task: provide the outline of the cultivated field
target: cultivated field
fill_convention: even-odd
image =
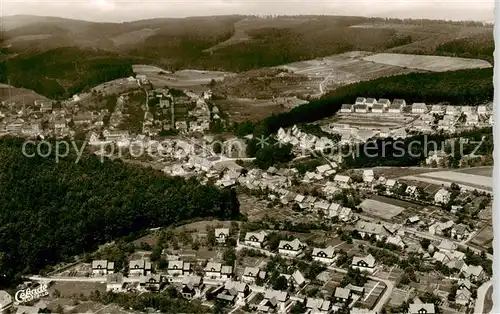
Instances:
[[[486,61],[477,59],[470,59],[453,57],[435,56],[414,55],[408,54],[382,53],[371,55],[363,58],[363,60],[391,66],[395,66],[421,70],[437,72],[462,70],[463,69],[486,68],[490,68],[491,64]]]
[[[133,72],[137,74],[144,74],[148,75],[154,73],[164,72],[166,73],[170,73],[172,72],[162,69],[162,68],[150,65],[149,65],[136,64],[132,65]]]
[[[471,174],[475,175],[488,177],[492,177],[493,173],[493,167],[478,167],[474,168],[469,168],[457,170],[456,172]]]
[[[363,59],[373,53],[360,51],[353,51],[351,52],[334,55],[318,59],[296,62],[276,67],[287,70],[296,74],[302,74],[309,78],[311,87],[316,89],[318,96],[322,91],[332,90],[341,86],[361,81],[370,80],[385,76],[389,76],[419,71],[415,69],[407,69],[403,67],[367,61]]]
[[[477,245],[481,247],[483,247],[491,243],[493,239],[493,227],[490,225],[488,225],[480,231],[470,242]]]
[[[405,210],[403,207],[397,206],[371,199],[365,199],[360,205],[364,213],[372,216],[376,216],[386,220],[390,219],[398,215]]]
[[[190,70],[186,69],[187,70],[182,70],[172,73],[162,72],[161,74],[159,71],[146,73],[150,82],[156,87],[163,87],[167,86],[171,87],[184,88],[203,85],[208,84],[213,80],[218,81],[222,81],[226,77],[234,75],[234,74],[229,72],[209,71]]]
[[[491,190],[493,185],[493,180],[491,176],[487,177],[468,173],[455,172],[451,171],[441,171],[437,172],[433,172],[420,175],[423,176],[453,182],[460,184],[468,185],[470,186],[485,187]]]
[[[277,103],[270,100],[247,99],[241,98],[230,98],[232,99],[220,100],[216,100],[215,103],[224,111],[228,113],[230,122],[258,121],[263,119],[272,114],[277,114],[288,110]]]

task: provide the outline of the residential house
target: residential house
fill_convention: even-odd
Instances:
[[[394,235],[396,236],[391,236],[387,237],[386,242],[386,243],[395,245],[401,248],[404,248],[405,246],[405,244],[403,240],[399,235]]]
[[[427,112],[427,107],[425,103],[413,103],[412,108],[412,113],[417,114],[422,114]]]
[[[359,269],[360,271],[364,272],[373,273],[375,265],[375,258],[370,254],[364,257],[353,257],[352,263],[351,264],[351,268]]]
[[[302,250],[306,245],[301,242],[300,240],[296,239],[292,240],[294,241],[290,241],[282,240],[280,241],[278,249],[279,249],[279,254],[281,254],[293,256],[297,256]]]
[[[152,271],[152,267],[151,262],[150,262],[143,259],[141,260],[131,260],[129,263],[129,276],[133,276],[150,275]]]
[[[375,105],[377,104],[377,100],[373,98],[367,98],[365,102],[366,105],[370,108],[371,108]]]
[[[351,291],[351,294],[355,294],[361,296],[359,297],[363,297],[365,293],[365,291],[364,287],[360,286],[352,285],[354,284],[349,283],[346,287],[345,285],[345,289],[347,289]]]
[[[471,283],[468,279],[463,279],[465,280],[460,280],[458,284],[458,288],[455,295],[455,303],[460,305],[467,306],[468,306],[473,302],[471,288],[472,288],[472,284]]]
[[[330,313],[331,307],[331,303],[330,301],[318,298],[307,298],[306,304],[306,308],[309,313],[314,314],[326,314]]]
[[[431,151],[426,159],[426,165],[431,165],[435,162],[438,166],[439,165],[441,161],[445,159],[447,156],[447,154],[443,151]]]
[[[372,113],[379,113],[381,114],[385,112],[385,106],[382,104],[376,104],[374,105],[373,105],[372,109]]]
[[[248,232],[245,236],[245,244],[259,248],[263,248],[265,244],[267,241],[267,234],[264,230],[259,232]]]
[[[312,252],[312,259],[316,261],[324,263],[329,265],[333,262],[336,254],[334,248],[330,246],[326,248],[314,248]]]
[[[298,270],[296,270],[291,276],[296,287],[300,287],[304,285],[305,281],[305,279],[301,272]]]
[[[386,99],[382,98],[378,100],[377,105],[383,105],[384,110],[385,109],[388,108],[391,104],[390,100],[388,99]]]
[[[358,221],[356,224],[355,228],[363,238],[367,236],[372,237],[370,236],[375,236],[375,238],[380,242],[383,238],[388,236],[389,234],[383,225],[369,222],[362,221]]]
[[[336,287],[334,294],[334,299],[335,303],[347,303],[350,301],[351,297],[351,292],[349,289],[338,287]]]
[[[316,171],[318,174],[327,176],[331,175],[335,173],[335,170],[328,164],[324,164],[326,165],[323,165],[316,167]]]
[[[158,274],[150,274],[145,276],[141,276],[139,282],[139,286],[145,289],[153,291],[158,291],[160,290],[163,283],[160,275]]]
[[[349,176],[339,175],[335,175],[334,180],[334,181],[342,186],[346,186],[347,187],[351,182],[351,178]]]
[[[352,209],[347,207],[342,207],[338,215],[340,220],[344,222],[350,221],[352,218]]]
[[[355,112],[358,113],[367,113],[368,111],[368,106],[366,105],[357,105],[353,106],[355,107]]]
[[[221,267],[221,278],[225,280],[227,280],[232,279],[233,275],[233,267],[229,265],[225,265]]]
[[[453,220],[450,220],[444,223],[439,222],[431,225],[429,228],[429,233],[434,235],[442,235],[446,232],[450,230],[453,226],[454,224]]]
[[[189,275],[191,272],[191,265],[190,263],[178,260],[172,260],[168,262],[167,269],[167,274],[172,276],[176,276]]]
[[[355,101],[355,105],[364,105],[366,102],[366,98],[362,97],[357,97]]]
[[[266,273],[266,272],[261,270],[257,267],[245,267],[242,278],[241,277],[242,281],[249,283],[253,283],[258,279],[256,278],[265,279]]]
[[[437,249],[441,252],[454,252],[458,247],[459,246],[455,243],[449,240],[445,239],[443,239],[439,245],[438,244]]]
[[[350,104],[343,104],[341,107],[340,112],[343,113],[353,113],[354,111],[354,105]]]
[[[469,236],[470,232],[470,230],[468,226],[464,224],[457,224],[459,225],[454,225],[454,226],[451,231],[451,236],[456,239],[460,241],[464,240],[465,239]]]
[[[462,270],[462,272],[466,279],[473,281],[481,280],[486,277],[483,269],[482,266],[476,266],[468,265],[470,266],[465,266]]]
[[[363,171],[363,181],[367,183],[371,183],[374,179],[374,173],[372,169],[368,169]]]
[[[442,114],[444,111],[442,107],[443,106],[437,105],[432,105],[430,113],[433,114]]]
[[[469,115],[473,113],[474,111],[472,106],[461,106],[461,113],[464,113],[465,115]]]
[[[217,243],[225,243],[229,237],[229,228],[216,228],[214,232],[215,232],[215,238]]]
[[[435,314],[435,305],[432,303],[412,303],[414,304],[410,304],[409,307],[408,313],[411,314]]]
[[[286,313],[286,304],[289,299],[289,294],[285,291],[280,291],[269,289],[264,293],[264,299],[259,305],[257,309],[260,311],[267,312],[271,309],[275,310],[279,313]]]
[[[224,294],[234,296],[240,299],[240,300],[244,300],[250,293],[250,288],[248,284],[243,282],[230,281],[226,281],[224,285]]]
[[[341,208],[340,204],[335,203],[331,203],[331,204],[328,210],[328,217],[330,218],[337,217]]]
[[[450,200],[451,193],[447,190],[443,188],[438,191],[437,192],[434,197],[434,201],[439,204],[447,204]]]
[[[413,216],[411,217],[406,220],[406,224],[409,225],[413,225],[419,222],[420,222],[420,218],[417,216]]]
[[[183,278],[182,282],[181,293],[183,297],[187,299],[191,299],[200,294],[204,286],[203,279],[199,276],[187,276]]]
[[[119,292],[123,292],[124,284],[124,279],[123,274],[119,273],[111,273],[107,275],[106,282],[106,291]]]
[[[393,102],[389,107],[388,112],[392,114],[398,114],[402,113],[403,107],[403,105],[396,103]]]
[[[205,272],[205,277],[213,279],[219,279],[221,276],[222,265],[221,263],[213,262],[208,262],[204,270]]]
[[[447,115],[451,115],[453,116],[458,114],[458,111],[456,107],[451,105],[447,105],[445,110],[445,114]]]
[[[79,113],[73,117],[73,121],[75,125],[86,125],[84,124],[90,125],[92,121],[92,117],[91,113],[87,112],[81,112],[83,113]]]
[[[466,121],[466,125],[471,126],[473,126],[479,124],[479,115],[474,113],[470,113],[472,114],[467,115]]]
[[[481,105],[477,107],[477,114],[482,115],[484,115],[489,114],[489,110],[488,110],[487,106],[483,105]]]
[[[95,276],[104,276],[108,274],[112,274],[114,271],[114,262],[109,262],[106,260],[95,260],[93,261],[92,262],[92,274]]]
[[[103,133],[104,138],[105,136],[106,141],[116,142],[124,140],[129,139],[129,132],[125,130],[104,130]]]

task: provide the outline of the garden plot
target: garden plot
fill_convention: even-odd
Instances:
[[[366,199],[359,205],[363,210],[363,212],[369,215],[379,217],[383,219],[388,220],[398,215],[405,210],[403,207],[393,205],[383,202],[378,201],[371,199]]]
[[[363,60],[392,66],[396,66],[436,72],[453,71],[465,69],[486,68],[492,68],[491,64],[486,61],[477,59],[470,59],[453,57],[435,56],[430,56],[406,54],[384,53],[380,53],[365,57],[364,56]]]

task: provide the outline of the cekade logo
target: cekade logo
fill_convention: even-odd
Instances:
[[[20,290],[16,292],[15,296],[15,300],[20,303],[24,303],[29,302],[42,297],[45,296],[49,295],[46,284],[40,284],[37,288],[33,289],[28,288],[24,290]]]

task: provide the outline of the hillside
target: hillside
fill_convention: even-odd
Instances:
[[[98,23],[49,17],[13,16],[3,18],[5,42],[1,43],[1,59],[8,59],[7,69],[0,71],[0,82],[4,82],[8,73],[14,86],[30,88],[48,97],[58,97],[76,92],[105,78],[129,73],[128,66],[133,59],[142,64],[153,64],[169,70],[192,69],[239,72],[314,59],[355,50],[371,52],[391,52],[480,58],[492,63],[493,40],[492,27],[476,23],[465,23],[424,20],[405,20],[374,18],[331,16],[280,16],[273,18],[236,16],[227,16],[154,19],[122,23]],[[71,64],[75,59],[83,63],[78,73]],[[95,70],[106,64],[111,64],[103,71],[115,74],[103,74]],[[35,63],[34,72],[28,72]],[[54,66],[53,60],[57,60],[57,67]]]

